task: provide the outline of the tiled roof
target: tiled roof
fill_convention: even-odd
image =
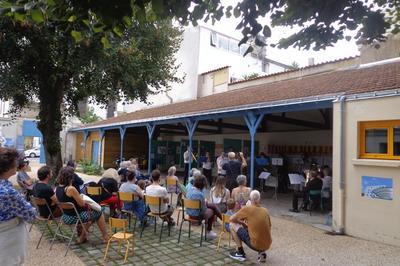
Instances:
[[[229,66],[225,66],[221,67],[207,71],[200,74],[201,75],[203,75],[218,71],[231,67]]]
[[[326,73],[322,73],[299,78],[268,83],[231,91],[215,94],[197,99],[163,106],[146,109],[111,118],[88,125],[85,127],[102,126],[129,121],[142,120],[177,115],[191,114],[207,110],[210,111],[222,108],[233,108],[247,105],[272,102],[276,101],[297,99],[315,96],[348,94],[347,95],[370,92],[380,91],[400,88],[400,60],[395,62],[375,65],[367,67],[333,71]]]

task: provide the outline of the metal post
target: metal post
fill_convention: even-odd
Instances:
[[[99,156],[99,164],[102,168],[103,165],[102,154],[103,145],[103,141],[105,136],[105,131],[104,129],[100,129],[100,135]]]
[[[192,139],[196,128],[198,124],[198,120],[188,119],[186,119],[185,122],[188,132],[189,142],[189,152],[190,150],[189,158],[191,159],[189,159],[188,176],[190,176],[190,171],[192,163],[192,151],[193,153],[192,144]]]
[[[121,126],[120,128],[119,126],[120,138],[120,162],[122,161],[123,155],[124,138],[126,132],[126,128]]]
[[[147,130],[148,134],[148,173],[150,176],[151,172],[151,151],[152,137],[154,132],[155,126],[154,124],[150,123],[146,125]]]
[[[86,159],[86,152],[87,144],[87,140],[90,134],[90,132],[88,131],[84,131],[84,144],[83,146],[84,150],[83,159]]]
[[[262,120],[264,116],[263,114],[257,115],[250,111],[248,111],[244,117],[244,119],[249,129],[251,143],[250,162],[250,184],[251,188],[254,188],[254,177],[255,151],[255,135],[257,131],[257,129]]]

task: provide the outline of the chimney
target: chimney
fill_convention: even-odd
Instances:
[[[308,66],[310,66],[314,65],[314,59],[315,58],[311,57],[309,58],[308,59]]]

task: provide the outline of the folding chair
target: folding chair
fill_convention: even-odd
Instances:
[[[118,200],[123,202],[132,203],[139,200],[139,198],[136,193],[130,192],[117,192]],[[121,208],[120,212],[128,215],[129,229],[131,228],[131,220],[133,216],[135,219],[133,231],[135,231],[136,226],[137,222],[137,218],[133,211],[127,210],[125,210]]]
[[[109,222],[110,229],[111,233],[114,230],[118,229],[122,229],[122,231],[114,233],[110,238],[107,244],[106,251],[105,249],[104,261],[106,261],[109,248],[111,241],[115,240],[118,241],[119,248],[119,252],[122,256],[121,251],[121,242],[123,241],[127,243],[126,248],[126,250],[124,260],[124,264],[127,260],[127,259],[129,248],[131,242],[128,240],[132,239],[132,254],[134,251],[134,234],[126,232],[126,229],[128,221],[126,219],[122,219],[114,218],[110,217]]]
[[[87,230],[85,229],[85,225],[89,223],[83,223],[77,210],[73,203],[69,202],[58,203],[59,209],[60,207],[63,212],[66,210],[74,210],[75,214],[77,218],[76,222],[73,224],[68,224],[64,223],[62,217],[59,221],[50,246],[50,250],[51,250],[55,240],[57,236],[59,236],[63,239],[67,239],[69,240],[68,244],[67,249],[64,256],[66,256],[69,250],[72,241],[75,235],[78,231],[77,229],[79,224],[81,226],[83,231],[87,234],[88,234]],[[71,236],[66,235],[62,232],[61,228],[63,224],[69,227],[71,231]]]
[[[204,219],[200,218],[192,218],[189,216],[185,217],[185,209],[187,208],[197,210],[201,212],[202,210],[201,205],[201,201],[199,200],[182,199],[182,221],[180,225],[178,241],[180,244],[180,240],[182,228],[184,222],[188,222],[189,224],[189,231],[188,236],[190,239],[191,231],[191,223],[194,222],[200,222],[201,224],[201,229],[200,246],[202,246],[203,232],[204,234],[204,238],[206,241],[206,232],[205,227],[206,223]]]
[[[231,236],[231,235],[229,231],[227,231],[225,227],[226,223],[230,224],[230,218],[231,216],[224,214],[222,214],[222,227],[221,231],[219,235],[217,247],[217,251],[219,251],[220,245],[221,240],[223,235],[226,233],[228,234],[228,242],[230,248]]]
[[[168,221],[164,218],[166,218],[168,214],[162,214],[161,211],[161,206],[163,202],[163,198],[146,195],[144,197],[145,205],[147,206],[149,205],[158,206],[158,213],[155,213],[151,211],[146,215],[154,218],[154,233],[156,233],[157,217],[161,218],[162,221],[160,234],[159,239],[160,243],[161,241],[164,223]],[[141,232],[140,237],[141,239],[145,227],[145,223],[144,225],[143,223]],[[171,227],[168,223],[168,236],[170,236],[170,231]]]
[[[39,198],[32,196],[30,198],[33,205],[37,211],[36,218],[35,216],[35,221],[41,222],[45,223],[48,230],[52,237],[54,234],[50,226],[52,222],[55,218],[51,209],[46,200],[42,198]],[[49,212],[49,216],[47,218],[39,215],[39,207],[43,207],[45,206]],[[38,242],[36,246],[36,249],[38,249],[42,239],[45,232],[46,231],[42,231],[41,235]],[[34,223],[32,223],[30,228],[29,230],[30,232]]]

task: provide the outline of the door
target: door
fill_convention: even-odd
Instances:
[[[95,140],[93,140],[92,143],[92,147],[91,154],[92,152],[91,156],[93,165],[94,164],[99,164],[99,141]]]
[[[225,152],[229,152],[233,151],[234,152],[238,152],[242,151],[242,140],[238,139],[224,139],[224,150]]]

